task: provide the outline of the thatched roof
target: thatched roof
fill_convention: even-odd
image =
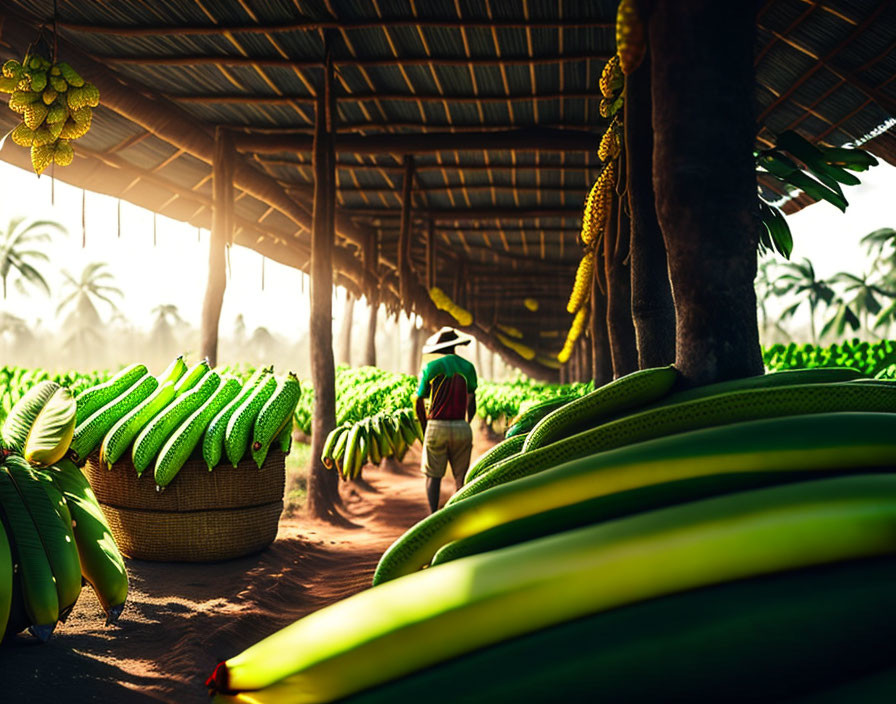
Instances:
[[[438,256],[435,283],[468,304],[476,299],[479,333],[486,334],[497,320],[524,330],[528,343],[555,352],[562,340],[539,340],[538,331],[568,327],[564,304],[580,252],[577,237],[583,201],[598,171],[596,147],[605,125],[598,113],[597,77],[614,48],[615,0],[585,2],[469,0],[294,1],[290,0],[155,0],[151,3],[123,0],[112,3],[58,3],[59,54],[99,85],[104,97],[89,134],[76,143],[77,160],[55,176],[206,228],[210,226],[212,134],[217,124],[232,127],[245,160],[236,177],[237,242],[292,266],[307,267],[312,179],[310,156],[315,96],[321,81],[324,35],[333,53],[337,75],[338,265],[347,277],[339,279],[364,293],[376,279],[361,263],[360,250],[378,243],[379,277],[389,279],[396,266],[404,155],[413,154],[415,164],[413,270],[421,286],[425,279],[425,240],[430,227]],[[896,2],[868,0],[780,0],[767,2],[758,14],[757,91],[760,140],[793,127],[812,140],[837,145],[858,140],[893,117],[896,100]],[[7,0],[0,12],[0,58],[20,57],[43,23],[53,23],[53,0]],[[885,160],[896,163],[896,141],[890,131],[864,145]],[[27,152],[8,143],[0,158],[26,166]],[[542,301],[538,314],[527,311],[520,301],[530,293]],[[0,127],[12,127],[15,115],[1,111]]]

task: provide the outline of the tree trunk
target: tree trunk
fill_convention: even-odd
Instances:
[[[362,363],[367,366],[376,366],[376,336],[378,312],[378,306],[375,299],[370,294],[368,297],[369,313],[367,330],[365,355]]]
[[[212,225],[209,241],[209,257],[208,276],[202,311],[200,338],[200,354],[208,360],[210,366],[215,367],[217,363],[219,321],[226,284],[225,255],[225,246],[231,241],[233,222],[232,212],[233,206],[233,176],[235,152],[230,134],[220,126],[215,129],[215,149],[213,163],[213,200]],[[6,292],[4,279],[4,298]]]
[[[753,106],[754,74],[755,5],[751,3],[721,3],[716,0],[690,0],[686,3],[656,0],[647,24],[652,55],[651,70],[654,138],[654,181],[658,217],[665,241],[676,316],[676,365],[688,386],[763,373],[754,287],[759,222],[753,156],[755,129]]]
[[[347,290],[346,290],[344,307],[339,336],[339,364],[343,364],[351,366],[351,357],[352,343],[351,334],[353,322],[353,312],[355,300],[354,296]]]
[[[326,437],[336,424],[335,377],[332,343],[332,301],[333,279],[332,251],[334,243],[335,157],[332,147],[332,60],[328,51],[323,83],[318,96],[312,157],[314,176],[313,218],[311,235],[310,288],[310,340],[312,383],[315,395],[312,429],[311,455],[308,482],[308,509],[311,516],[334,522],[342,518],[335,509],[341,502],[338,490],[338,473],[326,468],[320,460]]]
[[[668,273],[664,240],[657,218],[652,178],[653,138],[651,119],[650,68],[645,56],[645,63],[626,77],[624,111],[625,151],[629,211],[631,215],[630,242],[631,290],[631,308],[637,347],[639,368],[657,367],[671,364],[675,356],[675,313]]]
[[[628,219],[621,207],[621,199],[614,198],[611,208],[611,213],[604,236],[604,262],[606,274],[606,322],[614,379],[638,370],[638,359],[631,305],[631,278],[630,269],[626,261],[628,255],[629,235]]]
[[[417,327],[414,320],[411,320],[411,345],[409,351],[407,373],[414,375],[418,374],[421,368],[421,351],[424,340],[426,336],[426,330],[422,327]]]
[[[606,289],[602,279],[602,273],[599,266],[595,266],[594,273],[595,279],[592,286],[591,309],[591,322],[592,379],[596,388],[613,380],[612,363],[607,328],[607,303],[605,293]]]
[[[593,360],[591,340],[590,335],[582,338],[582,349],[584,364],[584,368],[582,377],[579,381],[586,382],[593,378]]]

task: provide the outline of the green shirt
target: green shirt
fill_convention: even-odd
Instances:
[[[417,397],[429,397],[428,419],[439,420],[464,420],[466,416],[467,394],[474,392],[477,387],[477,378],[474,366],[464,358],[452,353],[439,356],[428,363],[422,370],[417,393]]]

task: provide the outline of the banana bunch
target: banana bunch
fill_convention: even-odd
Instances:
[[[616,179],[616,160],[611,160],[606,164],[598,178],[592,187],[586,199],[580,239],[583,245],[588,246],[596,245],[601,239],[610,210]]]
[[[30,147],[32,166],[37,174],[42,173],[52,162],[64,167],[72,163],[74,153],[70,141],[81,137],[89,131],[92,120],[92,108],[99,106],[99,92],[95,85],[86,81],[65,62],[52,63],[38,54],[27,54],[21,63],[12,59],[3,64],[0,80],[0,91],[10,94],[9,108],[22,116],[23,122],[12,131],[11,137],[16,145]]]
[[[400,462],[411,445],[418,440],[422,443],[424,438],[422,427],[414,412],[409,409],[402,409],[389,413],[379,413],[354,423],[344,423],[333,429],[327,437],[321,457],[322,463],[328,468],[335,468],[345,480],[355,479],[360,475],[362,467],[369,462],[378,465],[383,458],[394,457]]]
[[[602,137],[598,150],[598,157],[603,163],[617,158],[621,154],[623,137],[622,132],[622,122],[616,114]]]
[[[276,443],[286,453],[291,442],[294,412],[302,393],[299,380],[291,373],[281,379],[274,376],[272,366],[259,369],[243,385],[238,378],[213,372],[205,359],[188,368],[183,358],[178,356],[158,377],[151,376],[144,364],[132,364],[105,382],[85,389],[76,396],[77,421],[68,455],[72,462],[83,464],[91,453],[99,450],[99,461],[110,469],[128,454],[139,477],[152,465],[156,486],[167,487],[191,456],[201,454],[210,470],[219,465],[225,456],[235,467],[248,453],[261,468],[271,446]]]
[[[219,664],[206,681],[218,704],[355,701],[466,701],[484,704],[500,698],[578,700],[598,690],[611,701],[804,701],[889,701],[893,684],[889,626],[896,625],[896,598],[890,585],[896,572],[896,420],[895,387],[875,386],[850,369],[798,370],[676,391],[677,372],[666,366],[622,378],[552,412],[539,421],[555,437],[581,438],[582,422],[591,433],[615,426],[605,437],[623,440],[618,423],[641,427],[665,418],[659,436],[629,438],[614,448],[580,445],[574,457],[554,452],[555,441],[527,454],[522,434],[499,445],[503,453],[473,484],[534,453],[555,453],[545,468],[449,503],[408,530],[382,556],[371,588],[305,617]],[[886,687],[868,690],[882,676]],[[848,696],[865,691],[884,696]]]
[[[437,308],[447,312],[462,326],[467,326],[472,324],[473,318],[471,313],[456,304],[438,287],[434,287],[429,290],[429,296]]]
[[[643,60],[646,50],[646,40],[643,24],[638,14],[635,0],[621,0],[617,9],[616,30],[616,36],[617,54],[619,58],[619,65],[623,74],[627,75],[634,71]]]
[[[572,314],[577,313],[586,303],[591,292],[594,276],[594,262],[595,256],[593,250],[587,250],[580,261],[575,277],[574,285],[567,306],[567,311]]]
[[[517,353],[521,357],[527,360],[531,360],[535,358],[535,351],[530,347],[499,332],[497,332],[496,337],[501,344]]]
[[[569,330],[563,347],[556,357],[561,364],[565,364],[569,359],[574,348],[575,344],[584,331],[591,309],[587,306],[582,306],[576,313]]]
[[[68,388],[47,379],[32,385],[12,407],[0,430],[0,605],[0,635],[16,633],[26,628],[41,642],[49,640],[59,620],[65,621],[80,596],[82,578],[91,584],[107,615],[107,622],[115,621],[121,614],[127,595],[128,581],[123,561],[86,479],[65,457],[75,432],[77,420],[77,405]]]

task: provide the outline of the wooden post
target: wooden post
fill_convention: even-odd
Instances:
[[[432,217],[427,218],[426,245],[426,287],[428,291],[436,285],[435,252],[434,227],[434,221]]]
[[[365,354],[362,363],[367,366],[376,366],[376,336],[378,313],[378,302],[374,294],[370,293],[367,298],[369,309],[369,313],[366,340]]]
[[[763,373],[754,285],[757,268],[756,252],[760,225],[753,151],[755,141],[754,88],[755,7],[753,3],[721,3],[716,0],[656,0],[646,22],[651,55],[652,124],[654,133],[653,170],[657,214],[665,242],[676,315],[676,364],[685,385],[698,385]]]
[[[606,285],[603,280],[603,276],[599,266],[594,266],[594,273],[595,280],[592,287],[591,312],[592,371],[595,387],[601,386],[613,380],[612,363],[607,330],[607,313]]]
[[[629,244],[629,230],[628,219],[622,207],[622,199],[614,197],[604,237],[604,255],[606,291],[606,323],[614,377],[618,378],[638,370],[638,358],[631,307],[631,286],[630,269],[626,262]]]
[[[318,90],[312,159],[314,178],[313,218],[311,234],[310,287],[310,340],[312,383],[315,395],[312,429],[311,455],[308,482],[308,510],[312,517],[333,521],[339,518],[335,507],[341,503],[338,491],[338,473],[325,468],[320,458],[327,435],[336,425],[335,376],[332,342],[332,309],[334,225],[335,207],[335,157],[332,147],[332,121],[335,117],[332,102],[332,57],[327,49],[322,86]]]
[[[200,339],[200,352],[213,368],[217,363],[218,329],[226,282],[225,259],[225,248],[232,241],[233,217],[233,180],[235,153],[231,136],[224,128],[218,126],[215,130],[215,145],[213,165],[213,199],[212,226],[209,241],[208,276],[202,311]]]
[[[352,348],[351,331],[353,323],[353,314],[355,299],[351,292],[346,290],[345,297],[345,301],[340,329],[338,345],[339,349],[338,363],[351,366],[351,350]]]
[[[397,259],[399,282],[399,293],[402,305],[407,305],[410,301],[410,283],[409,278],[411,274],[410,263],[410,246],[412,223],[411,217],[414,174],[414,160],[412,156],[404,155],[404,177],[402,187],[401,223],[399,237]]]

